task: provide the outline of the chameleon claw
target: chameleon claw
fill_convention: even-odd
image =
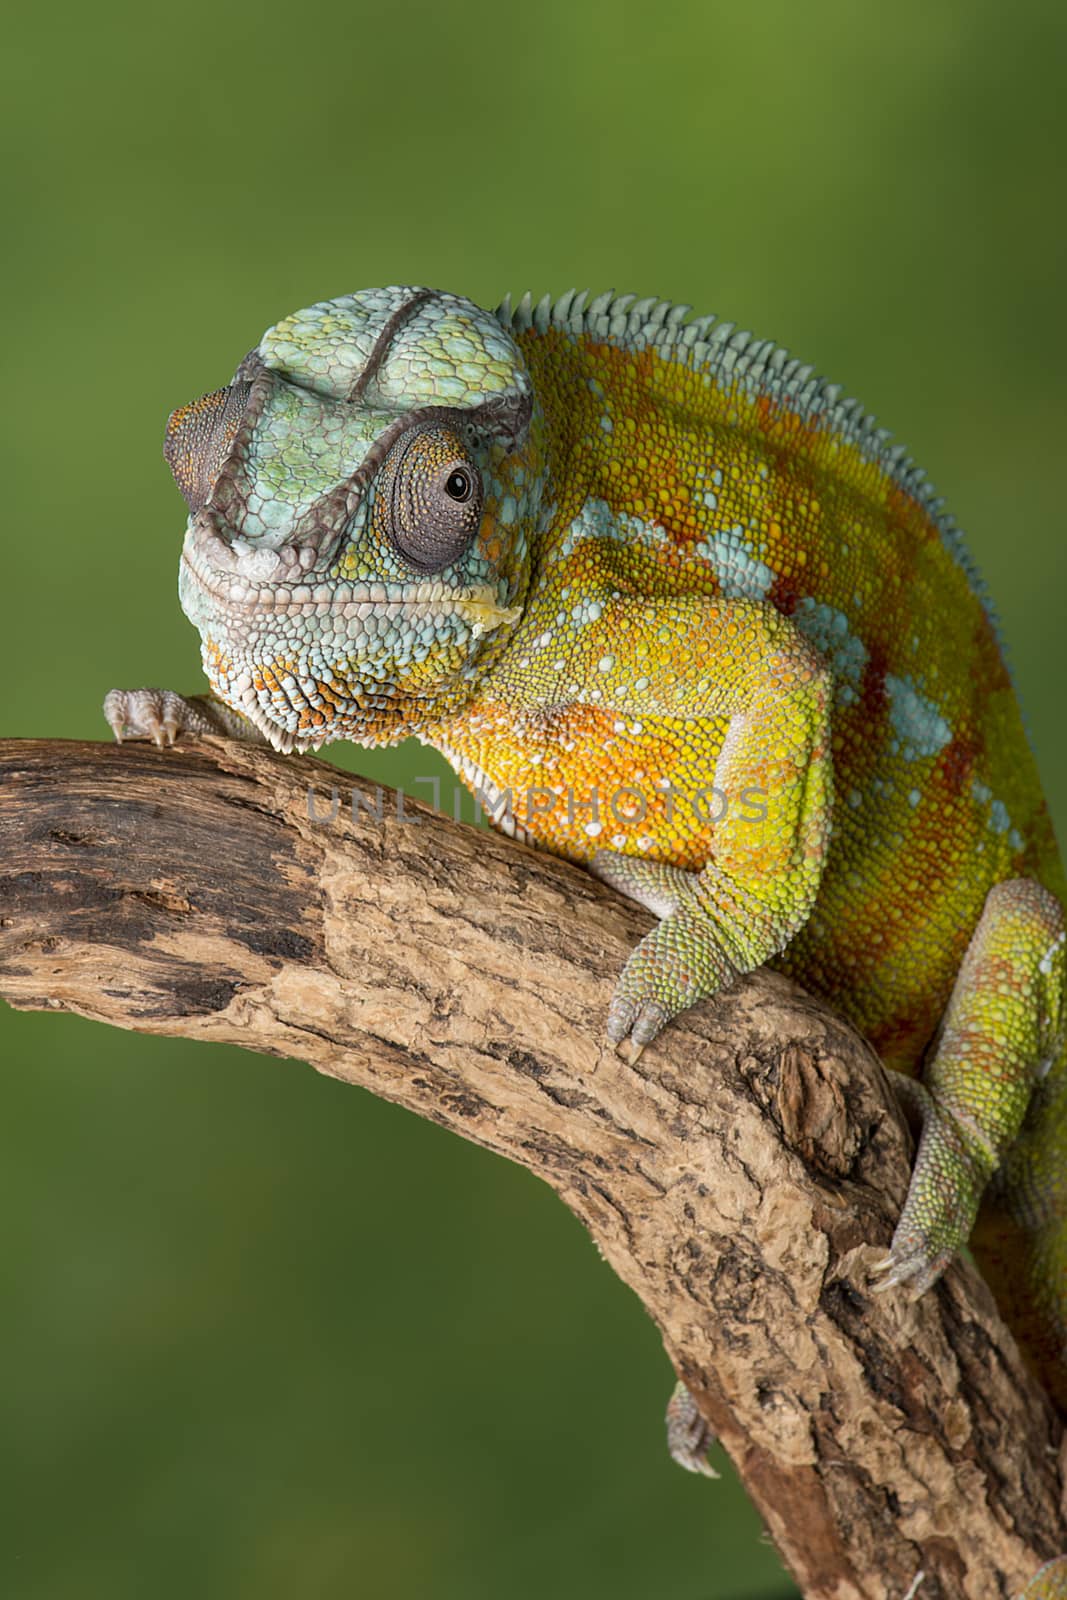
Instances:
[[[907,1251],[892,1251],[869,1268],[869,1277],[881,1276],[882,1281],[870,1285],[872,1293],[884,1293],[896,1288],[907,1287],[916,1299],[926,1292],[938,1281],[953,1258],[951,1252],[942,1252],[931,1257],[920,1242],[915,1242]]]
[[[879,1282],[872,1282],[869,1286],[872,1294],[883,1294],[900,1285],[901,1281],[898,1270],[894,1269],[891,1275],[886,1276]],[[883,1272],[894,1265],[890,1260],[871,1269],[873,1273]]]
[[[671,1450],[670,1454],[675,1463],[685,1470],[716,1480],[721,1476],[711,1465],[704,1452],[714,1441],[714,1436],[709,1435],[704,1447],[704,1451],[699,1448],[695,1448],[691,1454],[684,1454],[678,1450]]]

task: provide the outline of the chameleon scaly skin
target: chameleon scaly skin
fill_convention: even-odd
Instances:
[[[248,734],[290,751],[341,738],[383,745],[414,735],[441,751],[505,829],[588,866],[662,919],[627,961],[608,1016],[609,1039],[640,1050],[671,1017],[742,973],[770,961],[841,1010],[871,1039],[924,1122],[915,1176],[885,1267],[885,1286],[929,1287],[970,1234],[1004,1308],[1059,1407],[1067,1412],[1067,1076],[1063,870],[991,610],[956,529],[920,473],[859,408],[772,344],[660,301],[571,295],[490,313],[455,295],[395,286],[314,305],[271,328],[225,389],[173,414],[165,450],[190,509],[179,582],[183,607],[198,629],[214,697],[163,700],[161,691],[113,691],[106,708],[117,733],[165,738],[186,727]]]

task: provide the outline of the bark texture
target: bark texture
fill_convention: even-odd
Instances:
[[[988,1600],[1013,1594],[1043,1561],[1067,1547],[1057,1462],[1060,1428],[973,1268],[961,1262],[919,1303],[869,1292],[867,1269],[886,1248],[908,1179],[909,1140],[872,1051],[844,1022],[777,974],[762,971],[684,1017],[633,1066],[601,1046],[602,1024],[616,972],[650,919],[568,864],[407,805],[403,821],[388,798],[378,821],[373,788],[319,763],[213,741],[174,748],[0,741],[0,994],[16,1007],[72,1011],[126,1028],[210,1039],[303,1059],[324,1073],[362,1085],[532,1169],[558,1192],[659,1326],[668,1354],[735,1463],[803,1593],[819,1600]]]

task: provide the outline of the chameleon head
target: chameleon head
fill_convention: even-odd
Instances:
[[[337,738],[388,744],[429,729],[464,704],[490,655],[519,619],[528,581],[530,540],[544,493],[542,426],[528,373],[514,342],[494,315],[455,295],[395,286],[347,296],[300,311],[271,328],[239,368],[231,385],[172,413],[163,451],[190,508],[178,585],[183,609],[201,633],[204,665],[215,693],[253,722],[279,750],[308,749]]]

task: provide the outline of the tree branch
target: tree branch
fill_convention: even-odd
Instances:
[[[123,1027],[216,1040],[305,1060],[321,1071],[363,1086],[528,1167],[555,1188],[659,1326],[668,1354],[731,1456],[804,1594],[824,1600],[903,1600],[920,1571],[919,1600],[1006,1597],[1066,1544],[1055,1455],[1060,1429],[973,1269],[961,1262],[918,1304],[868,1291],[867,1268],[886,1247],[908,1181],[908,1142],[881,1067],[847,1024],[775,973],[761,972],[682,1018],[632,1066],[602,1047],[603,1021],[615,974],[649,919],[572,866],[407,805],[403,821],[387,801],[381,821],[351,804],[375,807],[372,788],[320,763],[214,741],[174,748],[0,741],[0,993],[16,1007],[73,1011]]]

